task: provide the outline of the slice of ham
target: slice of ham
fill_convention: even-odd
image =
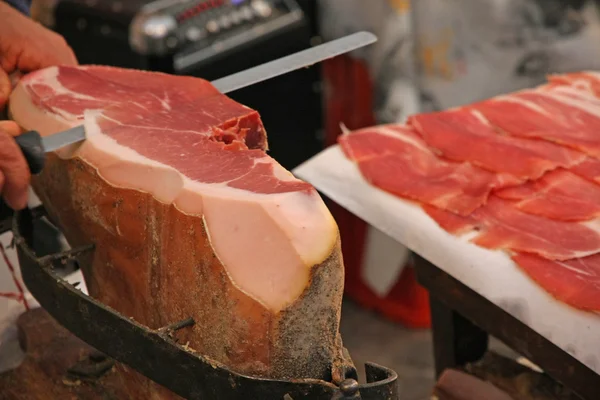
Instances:
[[[422,207],[427,214],[441,227],[445,230],[455,235],[462,235],[478,228],[480,224],[476,218],[472,216],[462,216],[436,207],[429,205],[422,205]]]
[[[574,72],[561,74],[549,75],[548,78],[551,86],[570,86],[580,90],[586,91],[594,95],[598,98],[600,98],[600,73],[592,71],[584,71],[580,72]]]
[[[557,220],[574,221],[586,221],[600,216],[600,185],[587,180],[567,170],[557,169],[546,174],[540,179],[515,187],[502,189],[495,192],[496,196],[508,200],[514,200],[513,206],[520,210],[530,214],[538,215]]]
[[[597,133],[600,129],[600,104],[596,98],[583,91],[565,88],[560,86],[541,90],[526,90],[494,98],[474,104],[472,108],[477,110],[495,127],[515,137],[534,138],[543,139],[570,147],[595,157],[600,156],[600,138]]]
[[[359,130],[338,137],[338,141],[347,157],[357,163],[359,169],[367,181],[385,191],[462,215],[467,215],[485,203],[492,188],[498,188],[510,183],[516,183],[516,179],[492,173],[467,163],[458,163],[442,159],[434,154],[411,127],[400,125],[384,125],[378,127]]]
[[[600,159],[588,158],[583,162],[577,165],[570,168],[569,171],[578,175],[590,181],[600,184]]]
[[[337,225],[313,186],[299,180],[264,153],[268,142],[258,113],[225,97],[205,80],[107,67],[82,66],[49,68],[24,76],[10,97],[10,114],[21,126],[47,135],[84,123],[88,140],[51,154],[43,173],[33,182],[36,191],[73,246],[91,243],[97,245],[91,267],[84,269],[89,292],[104,303],[154,329],[193,316],[196,326],[181,333],[179,341],[241,373],[274,378],[339,379],[340,363],[346,363],[338,330],[343,286],[343,270]]]
[[[521,179],[537,179],[545,173],[558,167],[568,167],[582,162],[585,158],[585,154],[542,140],[522,138],[501,135],[477,110],[467,107],[462,107],[454,110],[425,114],[419,114],[409,118],[409,124],[415,127],[427,144],[441,155],[452,160],[471,163],[493,172],[509,174]]]
[[[492,195],[488,200],[487,204],[466,217],[462,217],[443,210],[428,208],[424,209],[441,227],[454,234],[462,234],[471,231],[478,232],[469,240],[479,246],[495,250],[499,249],[511,252],[527,252],[539,255],[551,260],[564,260],[591,255],[600,252],[600,229],[595,221],[588,225],[583,223],[560,221],[526,213],[518,209],[515,204]]]
[[[600,312],[600,254],[564,261],[553,261],[532,254],[520,253],[511,257],[527,275],[551,295],[563,302],[579,309]]]

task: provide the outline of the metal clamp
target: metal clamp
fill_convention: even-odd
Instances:
[[[41,206],[32,210],[28,209],[15,213],[13,220],[13,232],[24,283],[35,298],[48,313],[73,334],[107,356],[136,370],[145,376],[186,399],[273,399],[398,400],[397,376],[396,372],[373,363],[365,364],[367,384],[360,384],[354,379],[346,379],[338,386],[328,382],[312,379],[302,379],[290,381],[257,378],[236,373],[221,363],[191,352],[173,340],[172,332],[193,325],[193,319],[187,319],[156,330],[151,329],[123,316],[111,308],[84,294],[55,273],[54,269],[73,259],[83,266],[93,253],[92,245],[38,258],[32,249],[33,221],[45,214]]]

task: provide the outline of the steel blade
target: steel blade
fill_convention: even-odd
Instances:
[[[377,38],[373,33],[362,31],[289,55],[213,81],[212,84],[222,93],[226,93],[252,85],[301,68],[310,66],[321,61],[340,55],[365,46],[375,42]]]
[[[45,153],[51,152],[62,147],[81,141],[85,139],[85,129],[83,125],[82,125],[58,133],[43,137],[42,142],[44,149]]]

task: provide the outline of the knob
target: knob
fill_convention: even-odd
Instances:
[[[252,1],[251,6],[256,14],[264,18],[271,16],[272,10],[270,6],[266,1],[262,0],[256,0]]]
[[[186,34],[186,38],[190,41],[196,41],[200,39],[204,36],[203,31],[199,28],[195,26],[194,26],[187,28]]]
[[[217,33],[220,29],[219,25],[216,20],[211,20],[207,22],[206,26],[206,30],[211,33]]]
[[[241,17],[247,21],[251,21],[254,17],[254,15],[250,7],[248,6],[245,6],[241,7],[239,12]]]
[[[232,24],[232,22],[231,18],[227,15],[222,15],[219,20],[219,24],[222,29],[228,29]]]

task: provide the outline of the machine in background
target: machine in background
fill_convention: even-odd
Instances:
[[[39,0],[33,15],[64,37],[74,50],[81,64],[99,64],[195,76],[213,80],[309,47],[317,38],[316,0],[159,0],[155,1],[141,0],[114,1],[106,0]],[[322,134],[322,111],[320,70],[318,65],[295,72],[228,94],[235,100],[259,111],[269,136],[270,155],[286,168],[291,169],[323,149]]]

